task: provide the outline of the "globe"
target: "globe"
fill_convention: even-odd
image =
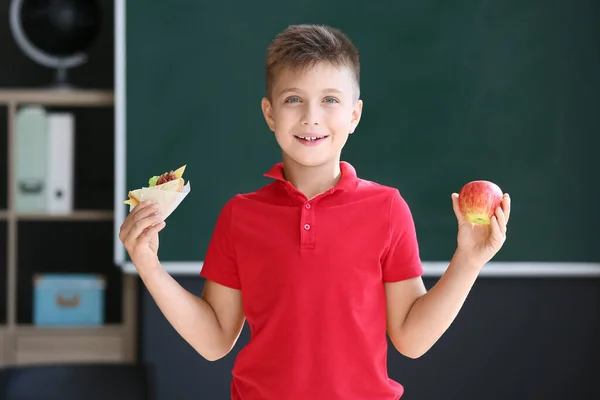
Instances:
[[[57,70],[54,86],[71,87],[67,79],[67,70],[87,62],[86,52],[94,42],[99,32],[101,24],[101,9],[97,2],[92,0],[12,0],[10,14],[10,22],[12,34],[21,50],[30,58],[40,64]]]

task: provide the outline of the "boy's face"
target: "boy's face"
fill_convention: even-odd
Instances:
[[[304,71],[294,73],[287,69],[280,71],[272,89],[271,100],[262,99],[262,108],[268,126],[275,134],[276,139],[284,154],[284,161],[292,161],[300,165],[313,167],[333,162],[339,162],[342,149],[348,137],[355,129],[360,119],[362,108],[362,101],[356,99],[357,88],[350,69],[346,67],[336,67],[328,63],[318,63],[313,67]]]

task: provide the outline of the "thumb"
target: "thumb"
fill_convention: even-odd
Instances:
[[[451,197],[452,201],[453,210],[457,219],[459,226],[465,223],[467,221],[466,220],[463,214],[461,213],[458,200],[459,196],[457,193],[452,193]]]

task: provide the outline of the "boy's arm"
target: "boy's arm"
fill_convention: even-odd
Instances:
[[[239,337],[244,321],[241,296],[241,292],[207,280],[201,298],[187,291],[161,267],[159,260],[155,258],[142,267],[138,268],[140,277],[161,311],[178,333],[202,356],[209,361],[214,361],[228,354]]]
[[[501,248],[506,238],[507,224],[510,212],[510,198],[506,193],[503,198],[501,207],[498,207],[490,225],[474,225],[465,220],[458,207],[458,196],[455,192],[452,196],[453,208],[458,221],[457,249],[446,271],[437,283],[427,293],[420,277],[396,282],[387,282],[385,286],[387,302],[387,314],[388,334],[395,347],[403,354],[412,358],[418,358],[431,348],[455,319],[474,283],[481,269]],[[414,242],[414,231],[410,234]]]
[[[447,270],[436,284],[427,292],[420,277],[386,284],[388,334],[395,348],[404,355],[411,358],[417,358],[421,356],[431,348],[449,327],[456,317],[477,277],[480,268],[468,264],[457,256],[452,259]]]

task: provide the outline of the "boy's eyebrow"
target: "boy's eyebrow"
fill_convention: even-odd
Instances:
[[[280,96],[286,93],[293,92],[303,92],[302,90],[296,87],[291,87],[282,90],[279,95]],[[334,88],[328,88],[323,90],[324,93],[335,93],[339,94],[343,93],[338,89]]]
[[[287,88],[282,90],[279,94],[279,96],[280,96],[286,93],[291,92],[301,92],[300,88],[292,87],[291,88]]]

